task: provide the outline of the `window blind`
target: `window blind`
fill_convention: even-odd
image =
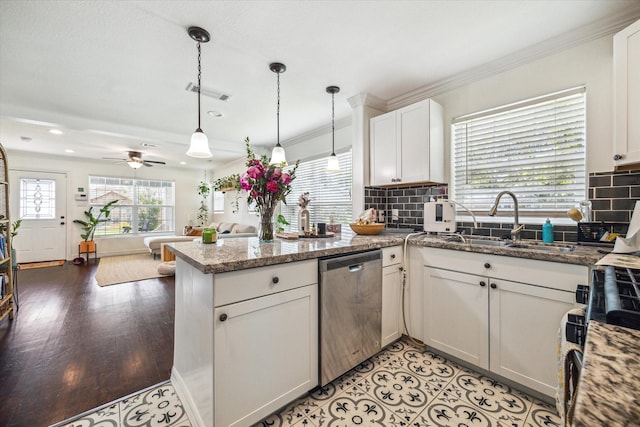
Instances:
[[[351,222],[352,212],[352,154],[351,150],[336,155],[340,164],[340,172],[326,172],[327,158],[301,162],[296,172],[296,177],[292,184],[292,190],[286,198],[286,204],[281,204],[281,212],[290,224],[286,231],[298,231],[298,199],[302,193],[309,192],[311,200],[307,208],[309,210],[311,223],[324,222],[328,223],[332,215],[335,223],[346,223]]]
[[[452,198],[476,213],[487,213],[493,204],[498,191],[508,190],[516,194],[520,211],[530,216],[552,215],[565,212],[586,198],[585,87],[579,87],[491,110],[454,119],[452,125]],[[503,198],[505,206],[512,204],[511,198]]]

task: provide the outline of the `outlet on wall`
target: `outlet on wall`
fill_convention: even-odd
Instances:
[[[399,213],[398,209],[392,209],[391,212],[391,220],[394,221],[398,221]]]

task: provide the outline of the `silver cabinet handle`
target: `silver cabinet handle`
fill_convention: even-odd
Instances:
[[[348,267],[349,272],[356,272],[360,271],[363,267],[363,265],[361,264],[356,264],[358,265],[353,265]]]

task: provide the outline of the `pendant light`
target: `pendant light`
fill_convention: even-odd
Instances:
[[[199,27],[189,27],[188,33],[191,38],[197,42],[198,58],[198,127],[191,137],[190,146],[186,154],[191,157],[202,158],[209,158],[213,156],[209,148],[207,135],[202,131],[200,122],[201,90],[201,43],[205,43],[210,40],[210,36],[207,31]]]
[[[326,171],[331,172],[340,172],[340,167],[339,160],[335,153],[335,117],[334,98],[335,94],[339,92],[340,88],[336,86],[329,86],[326,88],[326,92],[331,94],[332,102],[332,152],[329,157],[327,166]]]
[[[281,146],[279,138],[279,127],[280,105],[280,74],[286,71],[286,66],[281,63],[271,63],[269,67],[271,71],[277,74],[277,144],[273,149],[271,157],[270,164],[283,164],[285,167],[287,164],[284,148]]]

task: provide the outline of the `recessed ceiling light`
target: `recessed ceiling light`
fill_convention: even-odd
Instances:
[[[64,133],[60,130],[58,129],[51,129],[50,128],[49,133],[57,135],[61,135]]]
[[[219,118],[223,117],[223,113],[222,113],[218,111],[208,111],[207,114],[215,118]]]
[[[150,148],[157,148],[157,145],[156,145],[149,143],[144,142],[140,143],[140,146]]]
[[[70,149],[65,149],[65,152],[68,153],[74,153],[74,150]]]
[[[188,164],[184,161],[181,161],[180,163],[181,165],[185,165]]]

